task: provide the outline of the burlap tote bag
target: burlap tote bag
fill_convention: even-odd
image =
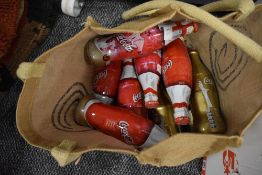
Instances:
[[[71,39],[44,53],[32,63],[22,63],[17,71],[18,76],[25,82],[17,106],[17,127],[24,139],[31,145],[44,149],[49,150],[56,160],[63,166],[77,159],[81,154],[95,150],[111,151],[133,155],[142,163],[160,166],[173,166],[185,163],[193,159],[217,152],[229,146],[240,146],[244,132],[261,112],[262,106],[262,63],[262,37],[261,33],[262,23],[262,6],[255,6],[252,1],[242,0],[244,1],[229,0],[217,2],[199,8],[182,2],[157,0],[146,3],[125,12],[122,16],[125,20],[137,16],[144,16],[111,29],[105,28],[89,17],[84,29]],[[198,33],[191,34],[187,39],[200,53],[202,59],[214,76],[219,95],[222,112],[226,121],[228,129],[226,135],[218,135],[191,133],[177,134],[149,148],[139,152],[135,148],[102,133],[79,125],[75,120],[75,109],[80,99],[86,94],[91,92],[91,82],[93,75],[93,66],[85,63],[84,47],[88,40],[98,35],[122,32],[141,32],[167,20],[178,19],[186,18],[200,22],[200,28]],[[219,19],[207,12],[218,11],[235,11]]]

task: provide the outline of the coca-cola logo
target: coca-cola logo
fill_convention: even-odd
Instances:
[[[128,129],[129,124],[128,123],[124,121],[120,121],[119,124],[119,126],[121,134],[124,139],[124,140],[127,144],[131,144],[133,143],[133,139],[129,136]]]
[[[168,62],[163,66],[162,70],[163,74],[165,74],[167,70],[168,69],[172,67],[172,60],[168,60]]]
[[[119,42],[124,48],[126,51],[131,52],[136,48],[137,48],[136,43],[135,45],[132,39],[132,37],[127,37],[123,35],[119,34],[121,35],[119,35],[116,37]]]
[[[133,95],[133,101],[136,102],[137,102],[142,99],[142,92],[140,92],[138,93]]]
[[[103,70],[103,71],[98,73],[95,77],[95,82],[96,82],[102,78],[105,78],[107,75],[107,70]]]

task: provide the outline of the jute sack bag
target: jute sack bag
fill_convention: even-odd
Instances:
[[[77,159],[81,154],[95,150],[110,151],[129,154],[135,156],[141,163],[159,166],[174,166],[185,163],[193,159],[217,152],[229,146],[241,146],[242,136],[245,131],[262,111],[262,63],[262,36],[260,32],[262,25],[262,6],[255,6],[252,1],[243,0],[239,1],[233,0],[220,1],[199,8],[192,5],[177,1],[156,0],[148,2],[123,13],[122,18],[128,19],[138,16],[143,16],[112,29],[104,28],[90,17],[88,17],[85,28],[75,36],[69,40],[44,53],[32,63],[22,63],[17,71],[18,76],[25,82],[17,106],[17,126],[20,133],[29,144],[44,149],[49,150],[61,167]],[[122,32],[141,32],[167,20],[174,19],[179,20],[183,18],[194,20],[200,22],[200,29],[198,33],[191,34],[187,39],[191,45],[199,51],[202,59],[214,76],[219,94],[219,98],[222,112],[227,124],[227,133],[223,135],[218,135],[190,133],[177,134],[149,148],[139,152],[135,148],[102,133],[79,125],[75,120],[75,109],[79,101],[85,94],[90,93],[94,66],[86,63],[85,45],[90,39],[98,35]],[[219,19],[207,12],[218,11],[235,11]]]

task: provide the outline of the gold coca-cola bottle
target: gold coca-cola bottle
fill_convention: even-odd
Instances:
[[[149,109],[149,118],[151,118],[153,120],[158,124],[164,128],[165,128],[169,135],[173,135],[177,133],[176,126],[173,117],[173,110],[171,102],[169,99],[168,95],[164,87],[163,82],[160,82],[159,89],[159,105],[157,108],[153,109]]]
[[[223,133],[226,131],[226,127],[220,111],[219,104],[218,96],[216,88],[215,83],[211,74],[202,62],[199,55],[197,51],[192,50],[189,54],[191,58],[193,70],[193,87],[191,95],[191,102],[192,112],[194,119],[193,127],[195,132],[208,133]]]

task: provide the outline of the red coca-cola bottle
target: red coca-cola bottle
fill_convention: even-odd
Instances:
[[[146,117],[146,111],[144,108],[143,92],[139,82],[136,75],[133,63],[133,59],[125,59],[123,62],[123,66],[122,73],[119,84],[118,93],[118,103],[119,105],[133,110],[138,114]]]
[[[143,148],[151,146],[155,144],[168,137],[168,135],[159,127],[149,120],[125,108],[114,106],[107,105],[96,99],[93,99],[86,95],[80,102],[77,109],[77,114],[78,121],[84,119],[90,127],[94,128],[106,134],[114,137],[128,144],[137,146]]]
[[[186,20],[177,21],[173,22],[174,21],[170,21],[160,24],[159,27],[162,31],[163,30],[165,45],[169,44],[171,42],[176,39],[180,37],[182,37],[193,32],[197,32],[198,30],[198,23],[189,21],[189,20],[184,19]]]
[[[174,110],[174,116],[175,122],[181,131],[186,131],[190,130],[190,121],[188,108],[189,104],[189,100],[191,92],[192,82],[192,67],[190,59],[188,54],[187,49],[183,41],[178,38],[172,42],[164,49],[163,53],[162,68],[162,72],[165,85],[167,91],[172,103]]]
[[[95,74],[94,82],[93,85],[93,89],[95,97],[100,100],[107,104],[109,104],[113,103],[114,99],[116,96],[119,81],[121,73],[121,62],[119,61],[114,61],[116,62],[111,62],[105,67],[100,68],[102,67],[96,69]]]
[[[142,57],[135,59],[135,66],[139,81],[142,86],[144,94],[145,107],[148,108],[155,108],[159,106],[158,97],[158,87],[160,79],[161,71],[161,52],[162,51],[158,50],[144,57]]]
[[[126,58],[135,58],[145,56],[151,53],[156,50],[160,49],[166,44],[175,39],[190,33],[198,31],[198,25],[194,22],[190,22],[186,20],[176,22],[172,21],[151,28],[145,32],[139,33],[122,33],[113,35],[106,37],[101,37],[95,38],[91,40],[87,43],[86,48],[87,57],[88,61],[94,64],[100,65],[104,65],[107,61],[111,61],[122,60]]]

